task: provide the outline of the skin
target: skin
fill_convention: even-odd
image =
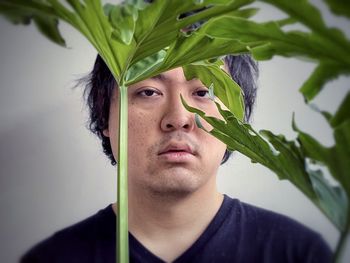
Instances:
[[[224,144],[196,126],[193,114],[187,111],[182,104],[180,97],[180,93],[189,105],[204,110],[208,115],[220,117],[214,102],[209,98],[207,88],[198,80],[186,81],[182,68],[176,68],[153,78],[134,84],[128,88],[129,118],[128,172],[129,202],[129,231],[150,251],[167,262],[173,261],[192,245],[203,232],[217,212],[222,203],[223,197],[217,190],[216,183],[216,175],[226,148]],[[109,128],[104,131],[104,135],[110,137],[113,153],[117,160],[118,142],[118,102],[117,89],[115,89],[110,108]],[[209,130],[209,125],[203,121],[203,125]]]

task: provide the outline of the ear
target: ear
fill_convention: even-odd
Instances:
[[[103,135],[107,137],[109,137],[109,129],[108,128],[104,130],[103,131]]]

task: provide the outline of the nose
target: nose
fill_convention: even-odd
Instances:
[[[161,129],[164,131],[169,132],[177,130],[181,130],[187,132],[192,131],[195,126],[194,118],[194,114],[186,110],[181,101],[180,95],[179,94],[174,98],[170,99],[165,107],[164,112],[164,114],[161,121]]]

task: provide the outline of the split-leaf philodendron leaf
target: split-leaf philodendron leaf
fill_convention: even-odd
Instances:
[[[350,18],[350,3],[349,1],[339,0],[324,0],[328,5],[330,9],[334,14],[346,16],[346,17]]]
[[[331,147],[324,147],[311,136],[301,131],[293,121],[293,128],[298,134],[296,141],[287,141],[283,135],[275,135],[267,130],[259,132],[254,131],[251,126],[242,122],[244,109],[241,91],[221,68],[219,62],[208,62],[228,54],[251,53],[256,60],[267,60],[276,55],[288,57],[302,57],[315,61],[317,65],[313,73],[304,83],[300,90],[308,102],[321,92],[324,84],[342,74],[347,76],[350,72],[350,42],[340,30],[328,27],[317,8],[305,0],[261,0],[278,8],[287,15],[285,19],[260,23],[253,21],[250,17],[257,12],[256,8],[248,6],[255,0],[175,0],[169,1],[155,0],[150,3],[140,0],[125,0],[123,4],[116,5],[108,4],[103,7],[100,0],[66,0],[64,5],[60,0],[0,0],[0,13],[15,24],[28,24],[32,21],[45,36],[57,44],[65,46],[65,42],[59,31],[58,22],[62,20],[73,26],[87,38],[106,63],[119,85],[120,97],[120,126],[118,172],[118,262],[128,262],[127,229],[127,173],[126,169],[127,157],[127,86],[176,67],[183,67],[187,79],[198,78],[208,87],[214,87],[214,93],[229,110],[222,110],[218,103],[218,108],[224,119],[221,120],[206,116],[204,112],[190,107],[184,102],[187,109],[198,114],[196,119],[199,123],[199,116],[211,124],[213,129],[209,132],[227,144],[229,149],[238,151],[275,172],[279,178],[289,180],[317,205],[345,236],[349,229],[350,166],[350,123],[350,100],[348,95],[335,115],[323,112],[334,132],[335,145]],[[323,0],[333,13],[350,18],[350,6],[346,1],[336,0]],[[286,25],[301,23],[307,30],[286,30]],[[335,182],[326,178],[322,169],[314,168],[319,164],[328,169]],[[188,28],[195,24],[204,24],[194,31]]]
[[[274,55],[278,55],[288,57],[304,57],[318,62],[319,64],[315,71],[304,84],[301,91],[307,100],[313,99],[322,88],[326,82],[337,77],[341,74],[350,74],[350,43],[341,31],[337,29],[327,27],[324,22],[317,8],[313,6],[305,0],[289,1],[280,0],[274,1],[263,1],[269,3],[279,8],[287,14],[293,21],[297,21],[307,27],[311,32],[292,30],[287,31],[282,28],[283,24],[280,24],[275,21],[260,23],[238,17],[225,17],[217,18],[215,23],[209,23],[203,26],[198,33],[229,41],[237,41],[247,46],[256,60],[264,60],[271,59]]]
[[[204,62],[200,63],[195,63],[188,65],[183,66],[184,73],[187,80],[192,80],[190,79],[196,78],[200,79],[203,84],[207,87],[213,86],[214,93],[223,103],[238,119],[242,120],[244,116],[244,102],[241,94],[242,92],[240,87],[231,78],[224,70],[219,67],[223,64],[221,63],[207,63]],[[228,87],[230,88],[223,88]]]
[[[250,158],[252,162],[259,163],[272,170],[282,180],[287,179],[296,186],[316,204],[337,227],[341,230],[345,228],[346,216],[343,212],[347,210],[347,204],[345,194],[342,188],[338,186],[334,186],[324,178],[324,176],[321,172],[317,177],[306,161],[306,158],[311,158],[305,151],[304,145],[299,146],[297,142],[287,140],[281,135],[276,135],[266,130],[257,132],[248,124],[246,124],[237,119],[231,112],[224,110],[217,104],[224,121],[213,117],[206,116],[204,112],[191,107],[184,102],[185,107],[190,111],[197,114],[213,127],[210,133],[222,141],[227,145],[229,150],[238,151]],[[318,153],[319,148],[309,150],[314,153]],[[318,198],[319,194],[323,195],[324,192],[327,197]],[[344,160],[350,156],[341,155]],[[320,188],[325,189],[319,193]],[[306,141],[306,138],[301,141]]]

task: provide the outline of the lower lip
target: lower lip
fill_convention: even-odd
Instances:
[[[186,162],[191,160],[194,156],[194,155],[188,152],[167,152],[159,155],[160,158],[166,160],[164,161],[173,162]]]

